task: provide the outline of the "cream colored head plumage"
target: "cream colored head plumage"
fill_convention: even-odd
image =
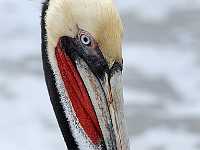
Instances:
[[[59,38],[63,36],[68,36],[72,37],[76,36],[77,32],[77,26],[82,29],[87,31],[94,37],[98,44],[110,67],[114,61],[122,62],[121,46],[122,38],[122,34],[123,34],[121,21],[116,9],[114,5],[112,0],[50,0],[49,5],[48,12],[46,16],[46,23],[48,47],[55,47],[57,43]]]
[[[42,35],[42,53],[43,63],[46,81],[53,107],[65,141],[69,149],[94,150],[99,150],[103,149],[112,150],[128,150],[129,148],[125,125],[123,110],[122,69],[122,54],[121,50],[123,29],[119,14],[112,0],[45,0],[43,7],[41,23]]]

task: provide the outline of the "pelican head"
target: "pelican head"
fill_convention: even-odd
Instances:
[[[124,120],[123,109],[122,80],[122,56],[121,47],[123,30],[121,20],[112,0],[46,0],[43,5],[41,26],[42,30],[42,48],[43,66],[47,85],[51,101],[61,130],[66,143],[69,150],[99,150],[103,149],[108,150],[127,150],[129,149]]]

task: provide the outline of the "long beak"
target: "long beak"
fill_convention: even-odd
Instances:
[[[92,73],[90,69],[87,65],[83,60],[79,59],[76,63],[77,68],[86,87],[95,111],[103,136],[104,140],[107,150],[127,150],[129,149],[128,145],[128,141],[127,137],[124,117],[123,112],[123,99],[122,78],[122,73],[120,69],[113,72],[111,76],[107,74],[105,74],[105,76],[103,80],[98,78]]]
[[[98,78],[92,71],[85,61],[81,58],[76,59],[72,61],[71,59],[65,52],[59,45],[56,49],[56,56],[61,75],[64,82],[65,87],[68,93],[70,101],[77,118],[78,118],[80,125],[83,129],[87,136],[93,144],[104,148],[107,150],[128,150],[128,142],[126,134],[126,129],[124,123],[123,106],[122,83],[122,74],[121,69],[116,69],[117,67],[113,66],[111,73],[106,73],[102,79]]]

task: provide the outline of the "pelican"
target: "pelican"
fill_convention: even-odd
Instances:
[[[42,53],[43,67],[47,86],[53,108],[55,112],[58,123],[67,146],[68,150],[128,150],[129,147],[124,117],[123,108],[122,77],[123,64],[121,46],[122,48],[123,27],[117,10],[112,0],[46,0],[43,4],[41,21]]]

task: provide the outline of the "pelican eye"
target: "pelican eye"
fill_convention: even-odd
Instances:
[[[82,34],[84,35],[81,35],[80,39],[83,44],[87,46],[91,46],[91,41],[90,37],[87,37],[89,36]]]

